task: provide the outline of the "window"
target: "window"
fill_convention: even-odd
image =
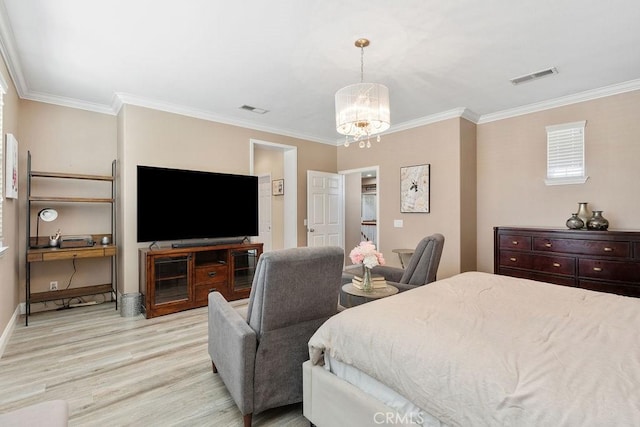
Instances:
[[[547,185],[580,184],[584,183],[588,178],[585,173],[584,140],[586,121],[575,122],[549,126],[546,127],[547,135],[547,176],[545,182]]]

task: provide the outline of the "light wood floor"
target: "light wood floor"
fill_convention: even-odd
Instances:
[[[0,360],[0,413],[46,400],[65,399],[70,404],[70,426],[242,426],[242,417],[218,375],[213,374],[207,348],[207,307],[150,319],[121,317],[113,303],[58,311],[31,314],[27,328],[23,319],[16,327]],[[302,405],[298,404],[254,415],[253,426],[306,427],[310,424],[302,415]]]

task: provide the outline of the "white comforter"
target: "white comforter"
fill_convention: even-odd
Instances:
[[[640,426],[640,299],[602,293],[471,271],[387,298],[348,309],[329,319],[312,337],[309,343],[311,361],[315,364],[324,364],[324,352],[341,361],[356,367],[392,388],[447,424],[465,426]]]

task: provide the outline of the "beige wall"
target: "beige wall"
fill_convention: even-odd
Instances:
[[[6,328],[15,312],[21,295],[24,295],[24,287],[20,287],[19,274],[23,270],[22,244],[25,234],[19,230],[20,219],[19,215],[20,197],[25,192],[24,182],[19,176],[19,199],[4,199],[3,206],[3,235],[2,244],[10,248],[0,257],[0,334],[6,333]],[[24,167],[24,157],[21,150],[21,140],[19,128],[19,100],[14,86],[4,62],[0,57],[0,72],[8,87],[7,93],[3,97],[4,104],[2,108],[3,114],[3,132],[13,134],[19,142],[19,173]],[[5,136],[0,134],[0,142],[5,148]],[[0,354],[1,356],[3,342],[0,342]]]
[[[476,270],[477,264],[477,174],[476,125],[466,120],[461,120],[460,133],[460,171],[461,179],[460,200],[461,210],[460,221],[461,255],[460,272]]]
[[[445,236],[445,244],[438,277],[448,277],[475,263],[474,251],[462,250],[461,221],[463,207],[474,207],[475,189],[470,185],[473,181],[471,170],[462,171],[463,159],[466,166],[474,156],[475,143],[471,138],[473,133],[468,124],[462,125],[462,119],[452,119],[383,136],[380,142],[373,142],[370,149],[360,149],[354,144],[347,148],[343,146],[338,148],[338,170],[349,170],[379,166],[377,194],[380,206],[379,229],[379,248],[383,253],[389,265],[400,266],[399,258],[391,251],[395,248],[414,248],[422,237],[437,232]],[[400,213],[400,167],[420,164],[431,164],[430,213]],[[465,236],[465,241],[475,245],[475,235]],[[394,228],[395,219],[403,220],[403,228]]]
[[[138,292],[138,248],[143,245],[136,243],[136,168],[138,164],[243,174],[250,173],[250,139],[297,147],[298,205],[297,225],[299,246],[306,245],[306,233],[303,225],[306,209],[306,169],[336,172],[335,147],[229,125],[133,106],[125,105],[121,111],[119,119],[120,125],[118,139],[122,196],[120,226],[125,231],[121,239],[120,273],[119,288],[121,293]],[[211,198],[213,204],[228,202],[216,200],[215,189],[203,192],[203,197]],[[167,203],[171,202],[171,195],[167,195]]]
[[[32,170],[84,174],[111,175],[112,163],[116,158],[116,120],[114,116],[23,100],[20,109],[20,152],[25,160],[20,172],[22,180],[22,196],[26,196],[26,162],[27,152],[31,152]],[[31,267],[31,287],[34,292],[48,290],[50,281],[57,280],[60,288],[91,284],[110,283],[110,259],[100,259],[79,259],[74,262],[34,263]],[[40,236],[52,235],[59,229],[63,235],[74,235],[110,233],[111,206],[104,204],[74,204],[54,204],[59,214],[57,219],[50,223],[40,222]],[[111,194],[111,186],[105,182],[66,180],[36,179],[32,181],[31,195],[102,197],[109,198]],[[33,203],[30,221],[31,235],[35,237],[37,212],[45,205]],[[21,197],[21,228],[20,236],[26,236],[26,198]],[[46,304],[32,304],[32,311],[56,307],[52,301]],[[21,238],[21,260],[24,260],[25,242]],[[21,284],[25,279],[25,271],[21,268]]]
[[[591,209],[604,210],[603,215],[610,220],[610,228],[640,230],[640,198],[638,191],[640,180],[640,91],[631,92],[480,125],[477,130],[478,148],[477,174],[478,178],[478,270],[493,272],[493,226],[541,226],[566,229],[565,222],[577,210],[578,202],[587,201]],[[585,137],[585,157],[588,180],[585,184],[577,185],[545,186],[544,182],[546,171],[546,125],[586,120]]]

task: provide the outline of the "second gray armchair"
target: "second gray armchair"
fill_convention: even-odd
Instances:
[[[399,293],[435,281],[444,245],[444,235],[437,233],[425,237],[419,242],[413,254],[404,269],[390,266],[377,266],[372,269],[372,274],[377,274],[383,276],[388,283],[398,288]],[[363,298],[350,296],[350,304],[345,303],[347,298],[343,291],[340,291],[340,305],[344,307],[351,305],[356,305],[367,301]],[[360,274],[361,266],[355,266],[353,267],[347,267],[343,276],[343,283],[349,283],[353,274]]]

